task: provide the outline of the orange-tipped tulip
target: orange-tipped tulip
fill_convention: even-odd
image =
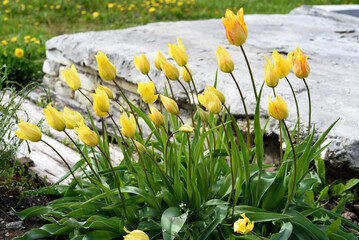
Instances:
[[[45,119],[50,126],[54,129],[58,131],[62,131],[65,130],[66,126],[66,122],[64,118],[62,113],[57,110],[53,107],[52,107],[51,103],[49,104],[48,104],[46,108],[43,109],[44,115],[45,115]]]
[[[67,68],[63,70],[61,70],[61,77],[63,78],[70,88],[76,91],[76,90],[80,89],[81,85],[81,82],[77,71],[75,65],[72,65],[71,68]]]
[[[172,99],[162,95],[160,95],[160,96],[162,103],[168,112],[169,112],[174,115],[178,115],[179,111],[179,109],[177,103]]]
[[[159,112],[157,108],[153,107],[150,107],[150,110],[149,115],[150,119],[154,122],[156,126],[160,126],[164,124],[164,118],[161,112]]]
[[[272,54],[272,58],[274,63],[274,70],[280,79],[281,79],[287,76],[289,73],[291,69],[292,65],[292,58],[293,52],[289,52],[287,55],[287,59],[286,59],[274,49]]]
[[[287,104],[282,98],[277,95],[276,96],[275,101],[271,101],[271,98],[272,97],[268,96],[268,112],[270,116],[278,120],[282,120],[288,117],[288,108]]]
[[[130,138],[134,137],[134,136],[136,132],[136,121],[133,115],[130,115],[130,116],[128,119],[126,113],[123,113],[120,117],[120,123],[122,127],[122,132],[125,137]]]
[[[249,218],[245,216],[245,213],[241,214],[241,215],[243,218],[237,220],[234,224],[234,232],[242,234],[246,234],[253,230],[254,226],[254,221],[250,222]]]
[[[171,80],[178,80],[179,78],[179,72],[176,66],[172,64],[167,61],[163,60],[161,60],[161,66],[162,70],[167,77],[168,78]]]
[[[74,129],[78,136],[80,138],[82,142],[89,146],[94,147],[98,144],[98,138],[97,134],[88,127],[82,122],[79,122],[77,123],[78,127]]]
[[[168,43],[169,49],[169,54],[176,62],[181,67],[186,65],[188,60],[188,56],[187,55],[184,47],[180,39],[178,37],[177,40],[178,45],[174,44],[173,45],[169,44]]]
[[[234,69],[234,64],[231,57],[227,51],[223,48],[219,46],[217,50],[216,49],[216,54],[217,64],[221,71],[225,73],[232,73]]]
[[[107,56],[101,51],[99,51],[95,56],[98,65],[98,69],[100,76],[103,80],[110,81],[115,79],[116,75],[116,70],[114,66],[109,60]]]
[[[243,12],[243,8],[239,9],[236,16],[231,10],[227,9],[225,14],[225,18],[222,17],[223,25],[224,23],[227,38],[230,44],[237,46],[239,46],[245,43],[248,35],[248,31],[246,25],[244,21]]]
[[[78,126],[77,123],[79,122],[83,122],[84,124],[84,119],[82,115],[79,112],[70,110],[70,109],[65,106],[63,112],[63,116],[66,122],[66,128],[69,129],[73,129]]]
[[[142,53],[140,57],[135,56],[134,58],[134,62],[136,69],[140,71],[142,74],[146,75],[148,74],[150,69],[150,65],[148,60],[144,54]]]
[[[158,94],[155,95],[154,93],[155,87],[154,83],[151,81],[147,81],[149,82],[143,83],[138,82],[138,88],[137,92],[141,95],[142,98],[145,103],[150,104],[154,103],[157,99],[158,98]]]
[[[297,47],[294,53],[293,60],[292,58],[293,64],[293,71],[295,75],[299,78],[307,78],[310,73],[310,68],[307,60],[308,58],[308,56],[304,56],[303,52],[301,51],[299,47]]]
[[[18,138],[25,140],[28,140],[33,142],[37,142],[41,140],[41,138],[42,134],[40,129],[34,124],[30,123],[20,120],[20,122],[18,125],[19,129],[18,130],[14,132]]]
[[[277,74],[276,74],[274,70],[274,66],[269,59],[265,56],[266,62],[267,60],[268,65],[265,65],[265,69],[264,74],[265,82],[267,86],[273,88],[277,86],[279,82],[279,78]]]
[[[157,49],[154,61],[155,65],[155,66],[158,70],[162,71],[161,62],[161,60],[167,61],[166,60],[162,53],[158,50]]]

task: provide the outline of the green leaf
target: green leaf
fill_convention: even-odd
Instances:
[[[208,239],[211,234],[217,227],[226,217],[227,215],[227,211],[228,207],[222,206],[217,206],[215,210],[216,214],[214,219],[200,234],[197,239],[198,240],[204,240]]]
[[[359,179],[355,178],[348,180],[345,185],[345,191],[348,190],[353,187],[359,183]]]
[[[163,236],[164,240],[173,240],[177,235],[183,226],[187,218],[188,213],[181,214],[181,212],[179,208],[175,207],[170,207],[163,212],[161,219],[161,223],[163,232]]]
[[[341,225],[341,220],[342,219],[338,218],[336,220],[331,223],[329,227],[327,232],[326,233],[328,236],[337,231]]]
[[[47,213],[51,211],[52,209],[52,207],[46,206],[37,206],[29,208],[28,208],[20,212],[18,212],[14,211],[15,215],[19,217],[22,221],[23,220],[33,217],[42,215]]]
[[[234,214],[236,218],[240,218],[240,214],[245,213],[248,218],[256,223],[261,222],[265,222],[282,219],[288,219],[292,218],[292,216],[285,214],[276,213],[267,211],[263,209],[258,208],[246,205],[235,206],[235,210]]]
[[[306,189],[304,197],[304,203],[305,203],[310,206],[313,207],[314,207],[314,193],[312,189]]]
[[[272,235],[273,236],[269,239],[272,240],[276,240],[289,239],[290,235],[292,234],[293,228],[292,224],[290,222],[286,222],[280,221],[281,225],[281,228],[279,232]]]
[[[335,208],[331,210],[333,211],[331,212],[334,212],[338,214],[342,214],[345,208],[345,207],[347,200],[345,197],[343,198],[341,198],[339,202]]]

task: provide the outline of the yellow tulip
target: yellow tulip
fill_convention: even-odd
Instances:
[[[113,92],[108,88],[102,85],[98,85],[98,86],[97,88],[101,90],[104,90],[106,93],[109,99],[113,99],[114,97]]]
[[[66,124],[66,128],[69,129],[73,129],[78,126],[77,123],[79,122],[83,122],[84,124],[84,119],[82,115],[79,112],[70,110],[70,109],[65,106],[63,112],[63,116],[65,120]]]
[[[225,18],[222,17],[223,25],[224,23],[227,38],[230,44],[237,46],[239,46],[245,43],[248,35],[248,31],[246,25],[244,21],[243,12],[243,8],[239,9],[236,16],[231,10],[227,9],[225,14]]]
[[[40,129],[34,124],[30,123],[20,120],[20,122],[18,125],[19,129],[18,130],[14,132],[18,138],[25,140],[28,140],[33,142],[37,142],[41,140],[41,138],[42,134]]]
[[[61,74],[62,78],[63,78],[70,88],[76,91],[76,90],[80,89],[81,85],[81,82],[77,71],[75,65],[72,65],[71,68],[66,68],[65,70],[61,70]]]
[[[167,77],[168,78],[171,80],[178,80],[179,78],[179,72],[176,66],[172,64],[165,60],[161,60],[161,62],[160,62],[162,70]]]
[[[182,66],[180,72],[181,76],[185,82],[190,82],[191,80],[192,72],[188,67],[187,64],[185,68],[184,66],[183,68]],[[190,71],[188,72],[187,70],[188,69]],[[186,68],[187,67],[188,68],[186,70]]]
[[[272,58],[274,63],[274,70],[280,79],[281,79],[287,76],[289,73],[291,69],[292,65],[292,58],[293,52],[289,52],[287,55],[287,59],[286,59],[274,49],[272,54]]]
[[[160,95],[160,96],[162,103],[168,112],[169,112],[174,115],[178,115],[179,111],[179,109],[177,103],[172,99],[162,95]]]
[[[99,117],[103,117],[108,115],[110,106],[109,103],[109,99],[107,93],[103,90],[97,88],[96,90],[95,88],[95,94],[91,94],[93,98],[94,102],[93,104],[93,108],[95,112]]]
[[[222,104],[220,100],[215,93],[207,91],[206,92],[205,90],[204,95],[198,95],[198,99],[201,104],[208,110],[212,113],[214,114],[218,114],[221,110],[222,108]]]
[[[145,103],[150,104],[154,103],[157,99],[158,97],[158,93],[156,96],[154,93],[155,87],[153,82],[151,81],[147,81],[149,82],[143,83],[138,82],[138,88],[137,92],[141,95],[142,98]]]
[[[308,58],[308,56],[304,56],[303,52],[301,51],[299,47],[297,47],[294,53],[293,60],[292,58],[293,64],[293,71],[295,75],[299,78],[307,78],[310,73],[310,68],[307,60]]]
[[[155,66],[158,70],[162,71],[161,62],[161,60],[167,61],[166,60],[162,53],[158,50],[157,49],[154,61],[155,65]]]
[[[6,40],[2,40],[1,43],[2,46],[6,46],[7,45],[7,41]]]
[[[149,115],[150,119],[154,122],[156,126],[160,126],[164,124],[164,118],[161,112],[159,112],[157,108],[153,107],[150,107],[150,110]]]
[[[82,122],[79,122],[77,123],[78,127],[74,129],[78,136],[80,138],[82,142],[89,146],[94,147],[98,144],[98,138],[97,134],[88,127]]]
[[[181,132],[188,133],[194,133],[194,128],[188,125],[189,124],[185,124],[183,125],[179,128],[180,133]]]
[[[139,153],[144,154],[146,152],[146,148],[139,142],[135,140],[133,140],[135,147],[136,151],[137,149]]]
[[[184,47],[180,39],[178,37],[177,40],[177,44],[179,45],[173,44],[174,45],[168,44],[169,48],[169,54],[176,62],[179,66],[184,66],[187,64],[188,58]]]
[[[216,54],[217,64],[222,72],[227,73],[232,73],[234,69],[234,64],[231,57],[227,51],[223,48],[219,46],[216,51]]]
[[[277,86],[279,82],[279,78],[275,71],[274,72],[274,67],[270,60],[265,56],[264,56],[268,64],[269,65],[265,65],[265,69],[264,74],[265,82],[267,86],[273,88]]]
[[[225,97],[220,91],[215,88],[211,86],[206,86],[207,91],[210,92],[214,93],[219,99],[223,105],[225,102]]]
[[[14,54],[15,52],[15,56],[18,58],[22,58],[24,55],[24,51],[20,48],[16,48]]]
[[[100,76],[103,80],[110,81],[115,79],[116,75],[116,70],[114,66],[108,59],[106,55],[101,51],[100,51],[95,55],[96,61],[97,59],[98,68]]]
[[[52,108],[51,102],[47,107],[43,109],[44,115],[45,115],[45,119],[50,126],[54,129],[58,131],[62,131],[65,130],[66,126],[66,122],[64,118],[62,113],[57,110],[53,107]]]
[[[245,213],[241,214],[241,215],[243,218],[237,220],[234,224],[234,232],[242,234],[246,234],[253,230],[254,226],[254,221],[250,222],[249,218],[245,216]]]
[[[150,69],[150,65],[146,56],[142,53],[140,57],[134,56],[134,62],[136,69],[140,71],[142,74],[146,75],[148,74]]]
[[[140,230],[128,231],[125,226],[124,228],[125,232],[129,233],[123,237],[124,239],[125,240],[150,240],[150,239],[146,233]]]
[[[286,103],[282,98],[277,95],[276,96],[275,101],[271,101],[271,97],[269,95],[268,98],[268,111],[269,115],[278,120],[282,120],[286,118],[288,115],[288,107]]]
[[[130,119],[129,117],[128,119],[126,113],[123,113],[120,117],[120,123],[122,126],[122,132],[125,137],[130,138],[134,137],[134,136],[136,132],[136,121],[133,115],[130,115]]]
[[[17,37],[12,37],[11,40],[11,42],[17,42]]]

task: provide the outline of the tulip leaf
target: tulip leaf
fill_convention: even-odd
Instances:
[[[227,215],[227,211],[228,207],[221,205],[220,205],[216,207],[215,212],[215,217],[211,223],[203,230],[197,238],[197,240],[207,240],[210,235],[217,227],[226,217]]]
[[[161,222],[164,240],[173,240],[177,235],[183,226],[187,218],[188,213],[181,214],[181,212],[179,208],[175,207],[170,207],[164,211],[161,218]]]

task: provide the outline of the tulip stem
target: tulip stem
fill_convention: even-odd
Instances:
[[[92,103],[91,99],[88,98],[87,95],[82,92],[81,89],[78,89],[79,92],[92,104],[90,105],[93,105],[93,101]]]
[[[166,75],[166,78],[171,92],[172,98],[175,99],[174,96],[173,90],[171,85],[170,82],[170,81]]]
[[[252,234],[256,236],[262,240],[264,240],[264,238],[258,234],[253,231],[251,231]]]
[[[235,183],[233,169],[233,162],[232,155],[230,149],[230,143],[229,138],[226,131],[225,126],[223,122],[221,117],[219,116],[220,121],[223,127],[223,132],[224,130],[225,135],[228,145],[228,154],[230,158],[231,177],[232,189],[231,188],[233,205],[232,207],[232,224],[234,221],[234,217],[235,199],[235,194],[234,189]]]
[[[280,136],[280,140],[279,138],[280,142],[280,160],[282,163],[283,153],[283,145],[282,147],[283,143],[282,129],[281,127],[280,120],[278,120],[279,124]],[[276,93],[274,88],[271,89],[273,89],[274,97],[276,97]]]
[[[153,82],[152,78],[148,75],[150,74],[146,74],[150,81]],[[159,94],[159,92],[156,87],[155,85],[155,88],[156,94]],[[162,105],[160,104],[159,103],[160,107],[160,111],[162,114]]]
[[[120,196],[124,212],[126,220],[127,218],[128,220],[128,218],[125,205],[123,196],[121,191],[119,182],[116,174],[114,170],[111,162],[107,155],[98,145],[97,147],[100,151],[107,161],[109,165],[114,176],[115,180]]]
[[[179,79],[178,81],[184,90],[187,96],[189,103],[190,113],[192,122],[192,126],[196,126],[194,124],[193,112],[191,102],[190,96],[187,90],[183,84]]]
[[[195,102],[195,100],[192,88],[190,84],[190,82],[188,82],[188,85],[192,96],[193,104],[197,104]]]
[[[165,168],[166,175],[167,173],[167,151],[168,145],[172,136],[174,136],[175,132],[176,133],[180,131],[178,130],[174,132],[169,135],[167,140],[166,143],[164,151]]]
[[[84,154],[76,143],[70,135],[64,130],[64,132],[74,144],[86,162],[90,168],[93,173],[96,177],[98,180],[100,184],[101,182],[101,181],[99,177],[96,173],[96,171],[95,171],[90,163]]]
[[[295,92],[292,86],[292,85],[287,77],[285,77],[291,89],[295,102],[297,113],[298,125],[297,144],[301,143],[300,142],[300,120],[299,107],[296,96]]]
[[[189,75],[195,91],[197,98],[198,96],[198,92],[195,85],[192,74],[189,70],[187,66],[185,64],[184,66],[187,71]]]
[[[308,95],[309,107],[309,115],[308,130],[308,135],[310,134],[311,124],[311,98],[309,88],[305,79],[304,77],[303,80],[305,84],[307,91]]]
[[[65,164],[69,170],[71,174],[76,182],[80,187],[80,188],[84,188],[83,187],[76,178],[73,171],[72,170],[70,166],[67,162],[57,150],[48,143],[45,141],[41,139],[42,142],[49,146],[52,150],[56,152],[57,154],[62,160]]]
[[[131,104],[123,91],[120,87],[116,82],[117,81],[113,80],[114,83],[120,91],[123,97],[127,103],[129,107],[131,110],[132,114],[133,114],[137,125],[139,129],[139,131],[141,138],[143,138],[143,134],[137,118],[137,116],[134,111],[134,109],[133,109]]]
[[[245,59],[250,75],[252,83],[253,90],[255,95],[255,99],[257,100],[257,98],[258,98],[255,84],[253,76],[249,62],[247,58],[246,54],[242,45],[240,45],[241,49]]]
[[[292,187],[290,195],[289,194],[288,199],[285,208],[283,212],[283,214],[287,211],[289,204],[294,194],[295,187],[296,183],[296,177],[297,167],[297,163],[295,151],[293,142],[289,131],[287,125],[286,125],[284,120],[282,120],[284,126],[287,134],[290,141],[291,146],[293,154],[293,162],[294,166],[293,179]]]
[[[249,116],[247,110],[247,108],[245,102],[244,97],[240,88],[233,74],[234,73],[230,73],[230,74],[232,77],[235,83],[240,94],[244,109],[246,117],[247,125],[247,147],[249,151],[250,148],[250,127]]]
[[[93,147],[91,147],[91,148],[95,162],[97,170],[100,171],[100,169],[98,163],[99,160],[96,158],[95,152]]]

